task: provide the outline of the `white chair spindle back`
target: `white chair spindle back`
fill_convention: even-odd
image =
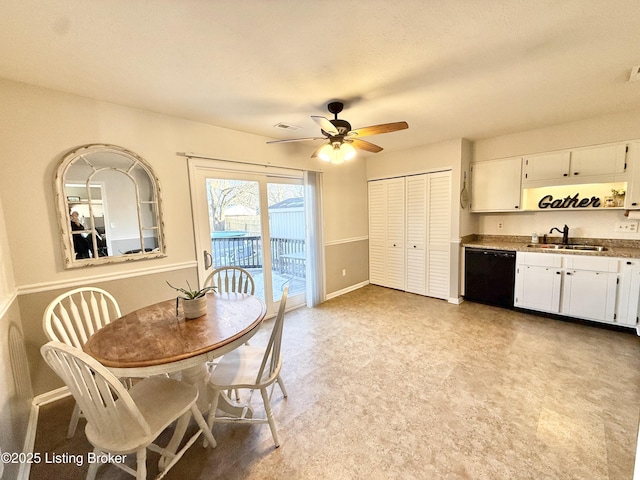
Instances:
[[[141,415],[137,407],[120,381],[103,366],[82,351],[58,342],[51,342],[42,347],[42,353],[45,360],[64,382],[76,400],[88,422],[105,438],[110,438],[116,441],[124,438],[125,433],[123,426],[131,427],[132,423],[139,427],[141,434],[150,435],[150,429],[148,424]]]
[[[56,340],[81,349],[91,335],[117,317],[121,316],[120,310],[116,300],[107,292],[98,288],[83,287],[64,293],[51,302],[44,315],[44,329],[51,340]]]
[[[205,281],[205,286],[210,285],[215,286],[218,292],[245,293],[253,295],[255,292],[255,284],[250,272],[240,267],[230,266],[220,267],[214,270]]]
[[[283,291],[278,312],[265,352],[260,369],[256,378],[256,384],[260,383],[278,372],[281,365],[281,346],[286,302],[289,288],[287,285]],[[268,375],[264,376],[268,363]]]

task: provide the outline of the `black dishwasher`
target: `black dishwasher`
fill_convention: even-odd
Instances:
[[[510,308],[514,307],[515,259],[516,253],[512,251],[472,248],[465,248],[465,299],[471,301]]]

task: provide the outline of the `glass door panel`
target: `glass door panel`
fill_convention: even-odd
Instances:
[[[287,308],[306,304],[306,280],[304,192],[302,176],[273,176],[251,172],[228,171],[211,167],[209,163],[191,161],[190,170],[196,246],[198,253],[198,277],[201,285],[214,268],[227,265],[239,266],[249,271],[254,279],[256,289],[255,294],[266,302],[268,315],[276,314],[284,287],[289,286]]]
[[[306,233],[305,224],[304,187],[298,182],[292,183],[280,181],[268,181],[267,186],[268,210],[271,253],[271,273],[273,296],[274,303],[279,300],[285,287],[289,285],[289,298],[304,297],[306,290],[306,260],[305,237]]]
[[[265,300],[265,292],[262,232],[259,206],[260,202],[259,183],[255,181],[221,178],[205,178],[206,185],[212,264],[213,269],[223,266],[237,266],[248,270],[254,278],[256,288],[255,295]]]

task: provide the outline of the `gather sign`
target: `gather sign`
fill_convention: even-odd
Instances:
[[[540,199],[537,206],[541,209],[545,209],[549,208],[554,209],[579,208],[586,208],[588,207],[597,208],[601,206],[600,198],[593,196],[590,198],[579,198],[579,192],[574,195],[569,195],[564,198],[560,198],[554,199],[553,195],[546,195]]]

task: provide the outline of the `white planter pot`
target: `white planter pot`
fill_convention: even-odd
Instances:
[[[183,310],[185,319],[193,319],[201,317],[207,313],[207,300],[206,296],[205,296],[191,300],[183,299]]]

